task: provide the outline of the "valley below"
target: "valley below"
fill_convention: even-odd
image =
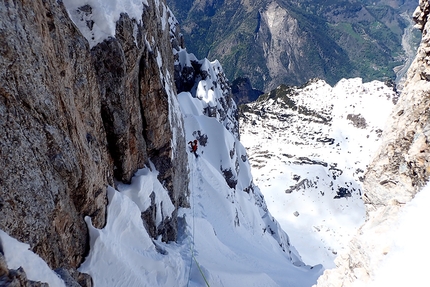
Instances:
[[[409,14],[405,12],[400,15],[410,24],[404,29],[404,32],[402,38],[402,47],[405,53],[404,60],[404,64],[400,66],[394,68],[396,75],[396,79],[395,81],[397,85],[397,90],[402,90],[405,80],[406,80],[407,72],[413,61],[416,55],[420,38],[420,34],[418,30],[414,27],[414,23]]]

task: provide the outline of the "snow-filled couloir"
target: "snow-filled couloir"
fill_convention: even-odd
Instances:
[[[223,73],[218,61],[210,62],[205,59],[203,67],[206,71],[207,78],[198,80],[196,94],[181,92],[178,97],[184,119],[186,136],[187,141],[198,140],[198,148],[196,154],[190,152],[188,157],[190,174],[190,208],[179,209],[180,227],[178,243],[164,243],[150,238],[145,229],[140,223],[140,212],[147,208],[152,191],[160,209],[169,209],[171,205],[165,191],[157,179],[154,167],[139,171],[133,179],[131,185],[120,184],[117,191],[110,187],[107,226],[101,230],[95,229],[89,223],[91,238],[91,253],[80,270],[91,275],[97,286],[119,286],[125,282],[130,286],[190,286],[288,286],[312,286],[323,270],[320,265],[312,267],[304,264],[294,247],[290,245],[289,238],[269,212],[258,187],[253,184],[248,158],[245,149],[235,135],[229,131],[217,118],[205,115],[208,105],[214,105],[224,95],[221,86],[216,84],[218,74]]]

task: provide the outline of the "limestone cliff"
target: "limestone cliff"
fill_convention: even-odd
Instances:
[[[148,1],[142,12],[142,21],[137,21],[123,14],[116,24],[116,35],[92,47],[74,24],[61,1],[51,0],[0,1],[0,141],[0,229],[17,239],[26,243],[53,268],[75,269],[83,260],[88,250],[88,235],[83,216],[91,216],[93,224],[100,228],[105,224],[106,188],[108,184],[114,185],[116,180],[127,183],[138,169],[152,161],[159,172],[159,179],[165,186],[175,207],[186,206],[188,185],[187,162],[182,117],[173,111],[178,110],[173,79],[173,54],[171,41],[177,41],[175,23],[166,28],[164,20],[170,16],[163,1]],[[176,212],[172,217],[166,218],[161,225],[155,227],[150,213],[143,217],[153,236],[161,235],[167,241],[176,239]],[[83,15],[92,14],[92,6],[86,5],[75,10]]]
[[[365,191],[363,198],[366,205],[367,217],[366,223],[359,229],[358,233],[350,244],[350,251],[340,255],[336,261],[337,269],[327,270],[318,281],[318,286],[350,286],[357,280],[367,282],[373,278],[375,268],[377,268],[384,256],[390,253],[389,239],[387,233],[391,222],[395,221],[402,206],[413,198],[420,189],[428,180],[430,173],[430,166],[429,162],[430,154],[430,119],[430,99],[429,95],[430,87],[430,64],[428,57],[430,50],[430,24],[428,20],[430,9],[429,1],[420,0],[419,5],[414,14],[414,19],[417,23],[417,27],[423,31],[422,40],[415,59],[409,70],[404,90],[388,121],[387,126],[384,132],[382,144],[365,176],[364,185]],[[368,237],[367,234],[378,234],[378,242],[373,241],[374,237]]]

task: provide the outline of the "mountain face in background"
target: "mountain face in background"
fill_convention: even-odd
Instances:
[[[269,91],[281,84],[300,85],[312,78],[320,78],[333,85],[343,78],[360,77],[365,81],[377,79],[383,80],[397,78],[393,68],[403,64],[407,56],[402,48],[402,38],[405,28],[410,26],[410,15],[416,4],[414,0],[376,1],[305,1],[283,0],[264,1],[260,0],[239,1],[225,0],[199,1],[167,0],[181,24],[182,32],[185,36],[188,49],[200,57],[209,57],[219,59],[229,79],[233,80],[239,77],[249,78],[253,86],[258,90]]]

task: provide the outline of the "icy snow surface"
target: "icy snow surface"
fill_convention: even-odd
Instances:
[[[290,237],[292,245],[296,247],[305,263],[313,265],[320,263],[327,268],[334,268],[334,259],[339,251],[344,248],[364,219],[364,206],[361,199],[361,178],[376,148],[386,120],[394,104],[395,93],[381,82],[362,83],[361,79],[341,80],[335,87],[331,87],[323,81],[314,81],[303,87],[278,87],[278,93],[284,97],[272,97],[260,102],[250,103],[241,120],[241,140],[248,151],[255,181],[264,195],[269,209]]]
[[[92,276],[95,287],[100,286],[184,286],[186,282],[186,265],[180,254],[181,248],[173,244],[167,245],[161,242],[152,240],[144,227],[140,216],[141,212],[137,204],[127,196],[109,187],[108,192],[109,201],[107,223],[105,227],[100,230],[93,227],[88,216],[86,220],[90,231],[90,253],[79,270]],[[152,190],[137,191],[147,193]]]

